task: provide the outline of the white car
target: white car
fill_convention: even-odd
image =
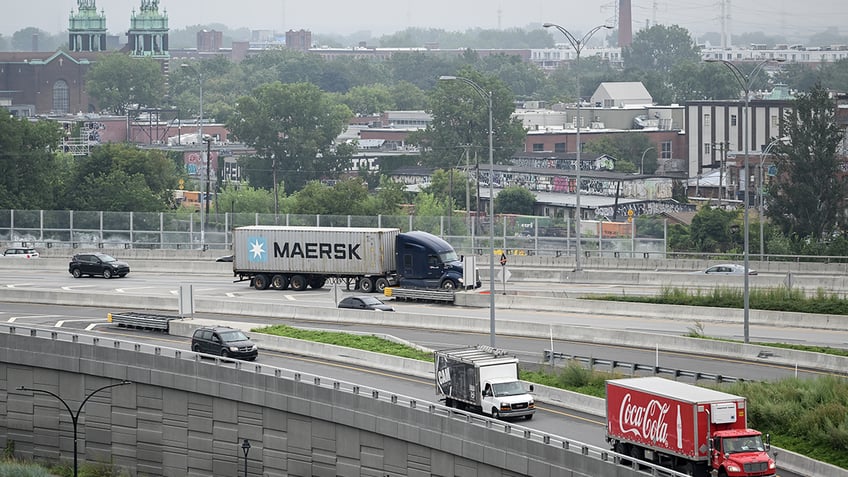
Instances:
[[[744,271],[745,269],[743,265],[733,264],[718,264],[696,273],[700,274],[715,275],[725,275],[744,276]],[[748,271],[748,275],[757,275],[757,271],[749,268]]]
[[[33,248],[9,248],[4,251],[3,255],[4,257],[21,258],[39,258],[39,253]]]

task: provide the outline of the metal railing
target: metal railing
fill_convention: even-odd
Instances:
[[[682,378],[689,378],[696,382],[703,380],[713,382],[717,384],[732,383],[746,381],[742,378],[710,373],[672,368],[655,365],[640,364],[623,361],[573,355],[557,352],[545,349],[543,353],[544,362],[555,364],[556,360],[561,360],[577,362],[594,371],[599,370],[615,373],[619,369],[626,369],[632,377],[641,372],[646,372],[656,376],[666,375],[675,379]]]

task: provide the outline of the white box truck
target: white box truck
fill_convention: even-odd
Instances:
[[[252,287],[260,290],[269,288],[302,291],[308,287],[321,288],[331,278],[352,280],[357,288],[364,292],[382,291],[387,287],[395,286],[422,289],[435,289],[450,290],[480,286],[479,280],[466,286],[463,276],[463,263],[449,243],[434,235],[419,231],[403,233],[394,228],[358,228],[295,226],[247,226],[234,229],[233,274],[241,280],[249,280]]]
[[[518,358],[487,346],[478,346],[435,351],[435,375],[437,396],[444,400],[447,406],[478,412],[495,418],[522,417],[531,420],[535,412],[535,402],[531,394],[533,385],[528,390],[518,377]]]

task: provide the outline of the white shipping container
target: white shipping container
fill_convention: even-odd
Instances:
[[[395,271],[395,239],[401,230],[390,228],[359,228],[276,226],[247,226],[234,229],[234,272],[273,273],[303,273],[333,275],[383,275]]]

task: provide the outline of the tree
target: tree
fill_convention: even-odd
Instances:
[[[738,213],[734,211],[728,211],[717,208],[702,207],[694,217],[690,226],[689,239],[699,253],[715,253],[731,251],[738,247],[737,238],[739,234],[733,232],[732,223],[738,219]]]
[[[795,107],[786,113],[784,120],[785,132],[789,138],[788,143],[778,142],[774,148],[777,168],[779,173],[776,179],[776,192],[768,198],[768,217],[777,224],[785,235],[815,241],[826,241],[838,230],[844,230],[846,223],[845,208],[846,182],[838,152],[844,134],[836,119],[836,107],[827,90],[819,84],[810,91],[795,98]]]
[[[426,110],[428,103],[428,98],[425,92],[415,85],[407,81],[399,81],[390,86],[390,91],[392,102],[398,110]]]
[[[76,210],[142,211],[161,211],[173,206],[172,190],[177,186],[178,173],[176,163],[159,150],[143,150],[131,145],[113,143],[96,147],[86,156],[79,158],[65,187],[65,209]]]
[[[258,213],[262,214],[273,213],[274,207],[273,197],[269,191],[265,189],[259,189],[252,187],[245,183],[239,184],[228,184],[223,187],[218,195],[218,204],[221,210],[236,213]]]
[[[615,158],[615,172],[639,172],[652,175],[658,166],[657,149],[645,134],[633,132],[627,132],[604,137],[598,140],[590,142],[585,145],[585,151],[600,155],[606,154]],[[641,162],[644,153],[644,168]]]
[[[432,167],[451,168],[457,163],[459,154],[464,146],[471,145],[481,157],[488,158],[489,116],[488,91],[491,91],[492,109],[494,163],[506,163],[524,144],[525,132],[521,121],[512,117],[514,110],[514,97],[502,82],[492,77],[485,77],[480,73],[470,70],[461,70],[456,76],[472,81],[484,91],[483,95],[463,80],[451,80],[441,81],[431,93],[431,110],[433,120],[424,131],[411,135],[410,139],[426,146],[427,150],[421,161]]]
[[[95,98],[100,109],[110,111],[118,115],[124,115],[134,106],[156,107],[162,104],[162,99],[165,93],[165,79],[159,63],[151,58],[132,58],[122,53],[114,53],[102,57],[94,65],[86,76],[87,88],[90,95]]]
[[[28,27],[14,32],[11,38],[11,43],[13,51],[33,51],[34,46],[34,38],[37,38],[37,51],[54,51],[60,48],[63,44],[67,47],[67,36],[57,35],[51,35],[50,33],[34,27]]]
[[[60,136],[60,127],[53,121],[43,121],[31,122],[25,119],[14,118],[8,114],[0,114],[0,209],[54,209],[62,203],[58,193],[62,182],[67,175],[69,165],[56,151]]]
[[[247,177],[252,185],[273,188],[275,177],[278,184],[282,179],[290,190],[297,190],[310,180],[333,177],[350,166],[351,146],[334,146],[334,140],[344,129],[352,114],[348,107],[334,102],[327,93],[323,93],[314,85],[306,83],[286,84],[275,82],[256,88],[251,95],[239,98],[232,118],[228,123],[228,127],[235,137],[257,151],[257,155],[248,162]]]
[[[471,180],[464,171],[453,169],[446,171],[442,169],[437,169],[432,174],[429,185],[422,189],[423,191],[431,194],[438,199],[444,201],[449,197],[453,200],[454,207],[462,208],[464,210],[470,210],[475,209],[474,205],[476,202],[476,183]],[[468,194],[471,207],[466,207],[466,181],[468,181]]]
[[[533,215],[536,198],[534,194],[525,188],[518,186],[511,186],[503,189],[495,198],[495,210],[502,214]]]
[[[341,101],[349,107],[354,114],[365,116],[381,113],[394,108],[394,104],[391,97],[391,91],[386,85],[380,84],[366,86],[355,86],[342,96]]]
[[[669,26],[655,25],[647,29],[642,29],[635,34],[631,45],[624,48],[622,54],[626,68],[636,68],[645,71],[655,71],[666,75],[670,73],[675,65],[685,62],[699,62],[700,58],[697,47],[686,29],[676,25]]]

